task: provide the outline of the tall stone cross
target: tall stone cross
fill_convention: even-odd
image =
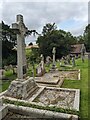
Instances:
[[[41,66],[43,70],[44,68],[44,57],[42,53],[40,57],[41,57]]]
[[[17,74],[18,80],[23,80],[24,76],[26,73],[26,62],[25,47],[25,34],[27,31],[28,30],[23,21],[23,16],[19,14],[19,15],[16,16],[16,23],[13,23],[12,25],[12,29],[16,32],[17,36]]]
[[[55,55],[56,51],[54,46],[52,51],[53,55],[53,64],[55,67]]]

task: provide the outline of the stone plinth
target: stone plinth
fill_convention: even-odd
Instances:
[[[54,84],[54,85],[58,84],[58,83],[60,79],[61,78],[57,77],[49,78],[49,81],[47,78],[43,77],[36,77],[35,80],[37,83],[50,84]]]
[[[32,94],[37,88],[38,90],[38,87],[34,80],[32,79],[34,78],[29,78],[29,79],[21,81],[19,80],[12,81],[12,82],[7,91],[5,94],[5,96],[14,97],[14,98],[23,99],[27,99],[31,93]]]
[[[2,118],[4,118],[8,112],[8,109],[6,105],[3,105],[2,100],[1,98],[0,101],[0,120],[2,120]]]
[[[54,72],[58,70],[56,66],[54,65],[52,65],[52,69],[51,67],[50,72]]]
[[[74,89],[60,88],[51,87],[48,87],[44,88],[42,92],[37,96],[36,97],[32,102],[36,104],[36,105],[54,107],[66,109],[69,109],[79,111],[80,97],[80,90],[78,89]]]
[[[43,76],[45,73],[45,69],[43,69],[39,72],[37,72],[36,76],[39,77]]]

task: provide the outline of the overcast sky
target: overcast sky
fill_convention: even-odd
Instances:
[[[59,29],[63,29],[63,30],[71,32],[74,36],[82,35],[86,25],[88,24],[88,0],[72,0],[68,2],[66,1],[68,0],[42,0],[42,2],[39,0],[23,0],[23,3],[22,0],[3,0],[3,2],[0,2],[0,21],[3,20],[6,24],[10,25],[14,22],[16,22],[16,18],[15,18],[17,14],[22,14],[24,17],[24,21],[26,25],[29,29],[34,29],[41,33],[43,26],[47,23],[53,23],[55,22],[58,28]],[[34,42],[37,39],[34,37],[30,37],[26,39],[26,43]]]

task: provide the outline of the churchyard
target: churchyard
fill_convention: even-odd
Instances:
[[[87,118],[88,116],[88,111],[87,113],[88,109],[88,61],[86,58],[84,63],[83,64],[80,58],[78,59],[76,59],[76,66],[71,68],[72,67],[60,67],[59,63],[57,61],[56,64],[58,68],[58,69],[66,71],[69,70],[76,70],[74,69],[79,70],[80,68],[80,80],[75,79],[77,80],[67,79],[65,78],[62,85],[61,84],[61,88],[67,88],[76,89],[80,89],[80,109],[79,116],[83,118]],[[11,81],[5,80],[7,81],[2,81],[3,85],[2,83],[2,89],[4,92],[7,88],[8,90],[9,84],[10,86]],[[9,76],[10,79],[14,76],[13,75],[11,71],[7,72],[6,76]],[[6,100],[7,104],[8,102],[11,103],[21,105],[21,104],[23,105],[24,103],[13,102]],[[33,104],[33,106],[31,105],[31,107],[35,107],[41,109],[41,108],[37,106],[39,105],[35,106]],[[61,110],[57,108],[57,110],[55,107],[55,111],[63,111],[61,108]],[[32,75],[32,74],[29,69],[28,74],[29,75],[33,76]],[[46,66],[45,68],[48,72],[48,68],[49,69],[51,68]],[[51,108],[45,108],[44,106],[44,109],[48,109],[53,110],[52,106]],[[16,116],[21,117],[20,115],[16,114]],[[24,106],[28,106],[27,104]],[[54,86],[55,88],[55,83]],[[12,114],[11,112],[10,115]],[[8,74],[9,72],[9,75]],[[16,76],[15,77],[16,79]],[[50,87],[50,84],[49,85]],[[37,102],[37,99],[36,100]]]
[[[47,60],[45,64],[44,57],[41,53],[40,58],[40,63],[34,63],[27,68],[27,64],[25,52],[25,39],[24,37],[25,33],[29,31],[26,27],[23,21],[23,16],[21,15],[17,15],[17,22],[12,24],[12,28],[17,34],[17,65],[14,69],[14,67],[10,65],[11,68],[5,69],[0,74],[3,73],[2,78],[4,79],[0,80],[2,87],[2,91],[0,95],[0,99],[3,101],[3,105],[1,101],[0,104],[0,108],[1,106],[0,114],[2,113],[1,119],[4,120],[14,118],[12,117],[22,118],[26,117],[28,120],[28,118],[32,120],[34,118],[37,120],[37,118],[39,119],[43,118],[44,119],[48,118],[55,119],[55,118],[69,120],[76,120],[84,118],[88,118],[88,59],[84,59],[83,55],[84,63],[81,58],[78,58],[72,57],[69,61],[64,59],[56,60],[56,49],[57,48],[53,47],[52,52],[52,61]],[[47,64],[48,61],[48,66]]]

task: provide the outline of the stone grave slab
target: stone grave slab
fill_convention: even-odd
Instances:
[[[72,109],[73,111],[73,109],[79,111],[80,94],[80,90],[78,89],[73,89],[59,88],[50,87],[46,87],[46,89],[45,87],[43,91],[41,91],[41,93],[31,102],[38,104],[36,105],[45,106],[51,106],[55,107],[53,106],[60,108],[68,109]]]
[[[47,73],[45,74],[41,77],[35,77],[35,80],[38,85],[45,86],[55,86],[53,87],[57,86],[55,87],[60,87],[62,84],[64,80],[63,77],[61,80],[60,76],[53,73]]]
[[[0,98],[0,120],[2,120],[2,118],[4,118],[8,112],[8,108],[7,105],[3,105],[2,100],[2,98]]]
[[[74,80],[80,80],[80,70],[61,70],[58,72],[56,72],[58,76],[59,75],[61,77],[65,78],[63,79]]]

